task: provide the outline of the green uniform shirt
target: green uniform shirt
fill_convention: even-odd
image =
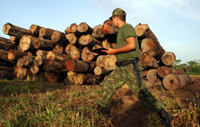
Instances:
[[[117,61],[120,62],[128,60],[131,60],[135,58],[139,58],[140,54],[138,42],[137,36],[135,30],[131,24],[125,23],[127,24],[124,24],[121,28],[120,26],[117,38],[117,43],[116,48],[119,48],[123,46],[127,43],[126,40],[126,38],[133,37],[135,37],[136,48],[135,49],[128,52],[123,53],[119,53],[115,56],[117,56]]]

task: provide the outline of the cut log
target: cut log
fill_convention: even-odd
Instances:
[[[98,25],[94,27],[93,31],[92,36],[96,38],[103,38],[104,36],[104,34],[102,32],[102,27],[104,26],[100,25]]]
[[[27,50],[32,48],[33,50],[33,44],[32,44],[34,40],[35,42],[35,38],[29,35],[23,35],[20,40],[19,47],[20,45],[20,50],[23,52]]]
[[[170,67],[173,66],[174,62],[176,61],[176,57],[174,53],[172,52],[165,52],[162,57],[162,59],[161,59],[163,64]]]
[[[31,38],[32,42],[31,42],[33,46],[35,49],[40,49],[38,48],[43,49],[53,49],[53,46],[56,44],[51,41],[47,39],[44,39],[40,38],[39,40],[39,38],[28,36]]]
[[[64,61],[71,58],[70,55],[65,54],[61,54],[51,51],[50,50],[47,54],[46,58],[52,60],[60,61]]]
[[[96,45],[101,45],[101,42],[96,39],[89,34],[85,35],[82,35],[79,39],[79,44],[84,46],[88,46],[92,47]]]
[[[77,24],[75,23],[73,23],[69,26],[71,27],[67,27],[65,30],[65,33],[68,34],[69,33],[73,33],[77,31]]]
[[[80,72],[87,72],[89,69],[89,64],[83,61],[71,59],[67,60],[66,61],[66,67],[69,71]]]
[[[0,37],[0,49],[8,51],[12,49],[15,49],[16,51],[17,47],[17,46],[13,44],[15,43],[10,40],[2,37]]]
[[[88,47],[87,46],[83,48],[81,55],[82,60],[85,61],[90,61],[94,59],[95,57],[94,53],[90,51]],[[70,50],[70,52],[71,52],[71,51]]]
[[[158,70],[156,69],[150,69],[147,73],[147,79],[150,83],[155,84],[157,82],[158,78]]]
[[[18,67],[16,68],[15,69],[15,74],[17,78],[22,80],[26,75],[27,73],[27,69],[26,68]]]
[[[65,47],[65,49],[64,53],[69,54],[70,54],[70,48],[74,46],[75,45],[69,44]]]
[[[69,71],[67,74],[66,78],[64,80],[64,84],[67,85],[74,85],[74,77],[78,74],[72,71]]]
[[[65,34],[67,34],[71,33],[71,31],[70,27],[67,27],[65,30]]]
[[[39,33],[39,37],[42,38],[47,39],[51,39],[51,37],[53,33],[55,30],[48,28],[40,28]]]
[[[95,49],[102,48],[102,46],[100,45],[96,45],[91,49]],[[92,53],[96,56],[100,54],[97,53]]]
[[[55,47],[53,49],[54,52],[62,54],[63,52],[63,47],[57,44],[56,46],[55,44]]]
[[[103,57],[104,59],[105,55],[100,55],[97,57],[96,64],[98,67],[104,67],[103,62]]]
[[[18,59],[23,57],[24,56],[28,55],[28,53],[26,52],[20,52],[15,50],[11,50],[9,51],[7,56],[9,60],[16,60],[14,61],[18,60]]]
[[[93,30],[87,23],[84,22],[80,23],[77,27],[77,31],[75,32],[76,36],[79,36],[84,34],[84,35],[88,34],[92,34]]]
[[[145,52],[146,53],[141,53],[140,55],[140,59],[141,65],[145,68],[158,68],[159,66],[156,59],[155,59],[151,53]]]
[[[42,29],[42,27],[38,25],[32,24],[29,29],[31,32],[33,34],[38,37],[39,35],[39,31],[41,27]]]
[[[3,43],[11,45],[15,44],[15,42],[14,42],[9,39],[5,39],[7,38],[0,37],[0,43]]]
[[[170,74],[166,76],[165,76],[163,80],[163,85],[165,89],[170,90],[177,90],[185,86],[186,86],[186,85],[191,83],[191,78],[187,75],[178,75]]]
[[[103,23],[102,32],[104,34],[116,34],[117,32],[116,28],[113,23],[112,20],[107,20]]]
[[[69,41],[69,43],[74,45],[78,45],[78,40],[75,34],[73,33],[67,33],[69,34],[65,34],[65,38]]]
[[[39,56],[44,56],[42,55],[46,56],[48,52],[48,51],[41,50],[37,50],[36,55]]]
[[[28,67],[28,68],[32,66],[34,63],[35,56],[25,56],[21,59],[24,59],[22,60],[23,62],[23,66],[21,67]]]
[[[95,67],[94,72],[96,75],[106,75],[110,74],[110,71],[105,70],[104,68],[100,67],[96,66],[98,67]]]
[[[7,61],[10,61],[7,56],[8,55],[8,51],[2,50],[0,48],[0,59]]]
[[[8,24],[5,24],[3,28],[3,32],[8,35],[13,36],[22,37],[24,35],[33,35],[30,30],[25,29],[17,26],[10,23],[6,23]]]
[[[54,31],[51,36],[51,41],[55,43],[59,43],[58,42],[61,44],[67,45],[69,42],[65,37],[65,34],[62,32],[58,31]]]
[[[33,65],[30,69],[31,73],[33,74],[37,74],[39,71],[39,67],[37,65]]]
[[[69,53],[72,59],[76,59],[76,60],[80,59],[81,55],[81,50],[79,49],[75,46],[71,46],[69,50]]]
[[[150,38],[146,38],[142,40],[141,44],[141,48],[142,52],[149,52],[154,56],[155,56],[159,59],[161,59],[162,55],[166,52],[165,51],[160,45],[160,44],[157,43],[159,42]]]
[[[111,48],[111,44],[107,41],[107,39],[103,41],[102,44],[103,48]]]
[[[172,74],[172,69],[168,67],[164,66],[162,66],[158,68],[158,75],[162,78],[164,78],[166,75],[171,74]]]
[[[48,81],[52,83],[58,82],[57,81],[59,77],[59,75],[57,73],[45,72],[45,77],[47,80]]]
[[[103,65],[104,68],[109,71],[112,70],[114,70],[116,68],[116,64],[117,60],[116,55],[108,55],[104,56],[102,61]]]
[[[46,60],[46,56],[42,55],[39,55],[35,57],[34,61],[34,65],[39,66],[43,64],[44,64],[45,60]]]
[[[18,44],[19,44],[20,38],[21,37],[11,36],[10,35],[10,39],[15,45]]]
[[[68,71],[66,68],[65,63],[61,61],[59,61],[47,60],[45,63],[44,69],[46,70],[44,71],[52,72],[56,72],[57,73],[61,72]]]
[[[142,80],[145,85],[146,88],[148,89],[153,88],[154,85],[151,83],[145,80]]]

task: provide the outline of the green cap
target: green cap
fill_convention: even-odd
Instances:
[[[112,19],[113,16],[126,15],[126,13],[123,9],[119,8],[116,8],[113,12],[111,17],[109,19],[113,20]]]

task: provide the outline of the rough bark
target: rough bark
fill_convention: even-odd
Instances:
[[[39,31],[41,27],[42,29],[42,27],[38,25],[32,24],[29,29],[31,32],[33,34],[38,37],[39,35]]]
[[[86,62],[78,60],[70,59],[68,60],[66,60],[66,67],[69,71],[80,72],[87,72],[89,69],[89,64]]]
[[[47,54],[46,58],[52,60],[60,61],[64,61],[71,58],[70,55],[65,54],[61,54],[51,51],[50,50]]]
[[[51,39],[51,37],[53,33],[55,30],[48,28],[40,28],[39,33],[39,37],[42,38],[47,39]]]
[[[106,55],[103,57],[102,64],[103,62],[103,66],[106,70],[111,71],[109,70],[114,70],[116,67],[116,61],[117,63],[116,55]]]
[[[28,55],[28,53],[26,52],[21,52],[14,50],[9,50],[8,55],[7,56],[9,60],[14,60],[14,61],[18,60],[18,59],[23,57],[24,56]]]

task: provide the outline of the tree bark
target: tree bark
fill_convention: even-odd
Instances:
[[[26,52],[21,52],[14,50],[9,50],[8,55],[7,54],[8,59],[12,61],[12,60],[17,61],[18,59],[23,57],[24,56],[28,55],[28,53]]]
[[[24,35],[33,35],[30,30],[25,29],[14,25],[10,23],[6,23],[8,24],[5,24],[3,28],[3,32],[8,35],[13,36],[22,37]]]
[[[163,78],[169,74],[172,74],[172,69],[168,67],[164,66],[162,66],[158,68],[158,75],[162,78]]]
[[[163,80],[163,85],[165,89],[170,90],[177,90],[184,87],[185,86],[191,83],[191,78],[187,75],[182,75],[168,74],[170,75],[165,76]]]
[[[102,32],[102,27],[104,26],[100,25],[98,25],[94,27],[93,31],[92,36],[96,38],[103,38],[104,36],[104,34]]]
[[[53,49],[53,46],[56,44],[51,41],[47,39],[44,39],[40,38],[40,39],[35,37],[31,37],[33,47],[36,49],[40,49],[38,48],[43,49]]]
[[[78,60],[70,59],[68,60],[66,60],[66,67],[69,71],[80,72],[87,72],[89,69],[89,64],[86,62]]]
[[[173,66],[174,62],[176,61],[176,57],[174,53],[172,52],[165,52],[162,57],[162,59],[161,59],[163,64],[169,67]]]
[[[17,46],[15,45],[13,44],[15,43],[10,40],[2,37],[0,37],[0,49],[8,51],[11,49],[17,49]]]
[[[11,45],[16,44],[14,42],[9,39],[8,39],[1,37],[0,38],[0,43],[3,43]]]
[[[84,35],[88,34],[92,34],[93,30],[87,23],[83,22],[81,23],[77,26],[77,32],[76,30],[75,35],[79,37],[80,36],[84,34]]]
[[[54,49],[53,47],[53,52],[59,53],[62,54],[63,52],[63,47],[62,46],[57,44],[58,45],[55,45]]]
[[[51,51],[50,50],[47,54],[46,58],[52,60],[60,61],[64,61],[71,58],[70,55],[65,54],[61,54]]]
[[[142,53],[142,51],[140,55],[140,59],[141,65],[145,68],[158,68],[159,66],[156,59],[155,59],[151,53],[146,52]]]
[[[7,61],[11,62],[9,61],[12,61],[8,59],[7,54],[8,56],[8,51],[2,50],[0,48],[0,59]]]
[[[51,41],[54,43],[59,43],[65,45],[66,45],[70,42],[65,38],[65,34],[62,32],[58,31],[54,31],[51,36]]]
[[[40,38],[49,39],[50,40],[52,35],[55,30],[48,28],[40,28],[39,32],[39,36]]]
[[[94,53],[90,51],[88,47],[84,47],[81,54],[81,57],[83,61],[90,61],[94,59],[95,57]]]
[[[79,39],[79,44],[83,46],[87,46],[92,47],[96,45],[101,45],[101,42],[96,39],[89,34],[85,35],[82,35]]]
[[[33,34],[38,37],[39,37],[39,31],[41,27],[42,29],[42,27],[38,25],[32,24],[29,29],[31,32]]]
[[[10,40],[14,43],[13,44],[17,45],[15,44],[19,44],[20,38],[21,37],[14,36],[10,36]]]

